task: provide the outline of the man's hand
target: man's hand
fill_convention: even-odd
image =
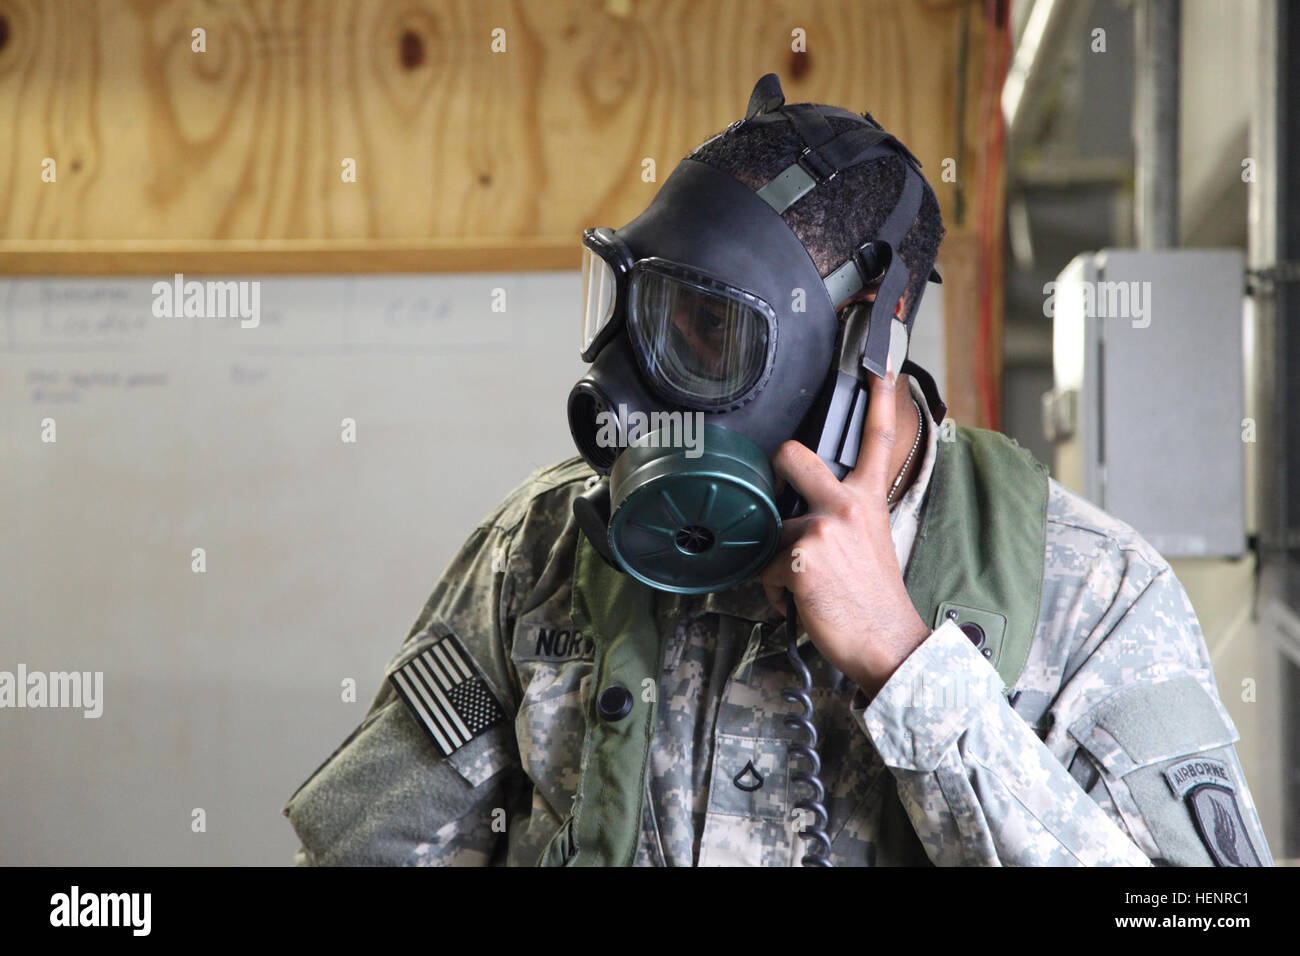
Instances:
[[[774,471],[793,486],[809,505],[807,514],[783,523],[782,550],[760,576],[769,602],[785,613],[784,590],[794,594],[799,619],[824,657],[871,699],[930,632],[915,610],[905,587],[891,536],[887,498],[894,476],[891,465],[896,436],[895,389],[892,374],[888,383],[873,376],[862,446],[856,467],[841,483],[813,451],[796,441],[785,442],[773,457]]]

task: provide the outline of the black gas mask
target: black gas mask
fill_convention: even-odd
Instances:
[[[580,526],[606,560],[653,588],[682,594],[728,589],[761,571],[779,548],[781,522],[802,508],[793,492],[777,500],[769,458],[781,444],[793,438],[814,449],[840,479],[855,465],[869,390],[868,372],[883,377],[887,366],[918,378],[937,422],[945,410],[929,376],[905,358],[916,302],[904,322],[894,319],[893,307],[908,286],[909,274],[896,252],[919,211],[923,183],[915,157],[867,116],[809,104],[786,106],[775,74],[757,83],[743,124],[790,122],[807,144],[798,160],[758,190],[690,157],[680,162],[644,213],[620,229],[589,229],[584,235],[584,302],[582,356],[592,366],[571,392],[567,407],[571,431],[580,454],[603,477],[573,505]],[[851,166],[890,156],[902,156],[907,172],[903,193],[882,227],[824,279],[781,214],[788,206]],[[839,321],[837,307],[878,281],[875,303],[854,303]],[[829,116],[851,117],[855,127],[835,135],[826,120]]]

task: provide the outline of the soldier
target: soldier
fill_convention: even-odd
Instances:
[[[297,863],[424,865],[1272,865],[1196,616],[1167,562],[1132,529],[1059,486],[1027,452],[997,433],[951,426],[932,378],[906,357],[913,321],[943,234],[937,202],[912,155],[869,116],[812,104],[786,105],[774,75],[756,85],[747,115],[685,158],[644,214],[623,228],[587,231],[584,358],[593,364],[568,403],[579,457],[535,473],[481,523],[445,572],[396,657],[363,723],[291,797],[285,810],[302,843]],[[698,416],[699,447],[670,440],[668,424],[630,435],[625,411]]]

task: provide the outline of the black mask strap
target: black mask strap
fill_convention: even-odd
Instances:
[[[885,224],[874,239],[877,244],[888,244],[891,252],[889,264],[871,307],[870,327],[862,360],[862,368],[880,377],[885,376],[895,305],[906,291],[910,278],[910,274],[897,251],[919,210],[922,192],[919,175],[909,168],[901,197]],[[860,254],[854,259],[861,281],[870,281],[874,277],[867,275]]]
[[[940,396],[937,386],[932,376],[925,370],[914,363],[911,359],[906,359],[902,365],[901,374],[909,375],[916,380],[923,393],[932,418],[936,424],[941,423],[946,416],[946,405]]]
[[[835,134],[827,120],[813,104],[784,105],[781,110],[801,136],[806,146],[814,150],[835,138]]]

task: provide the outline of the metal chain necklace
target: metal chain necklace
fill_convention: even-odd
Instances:
[[[911,396],[917,414],[918,422],[916,436],[912,447],[904,463],[887,496],[887,507],[893,507],[893,497],[907,472],[919,447],[925,425],[925,420],[915,396]]]

